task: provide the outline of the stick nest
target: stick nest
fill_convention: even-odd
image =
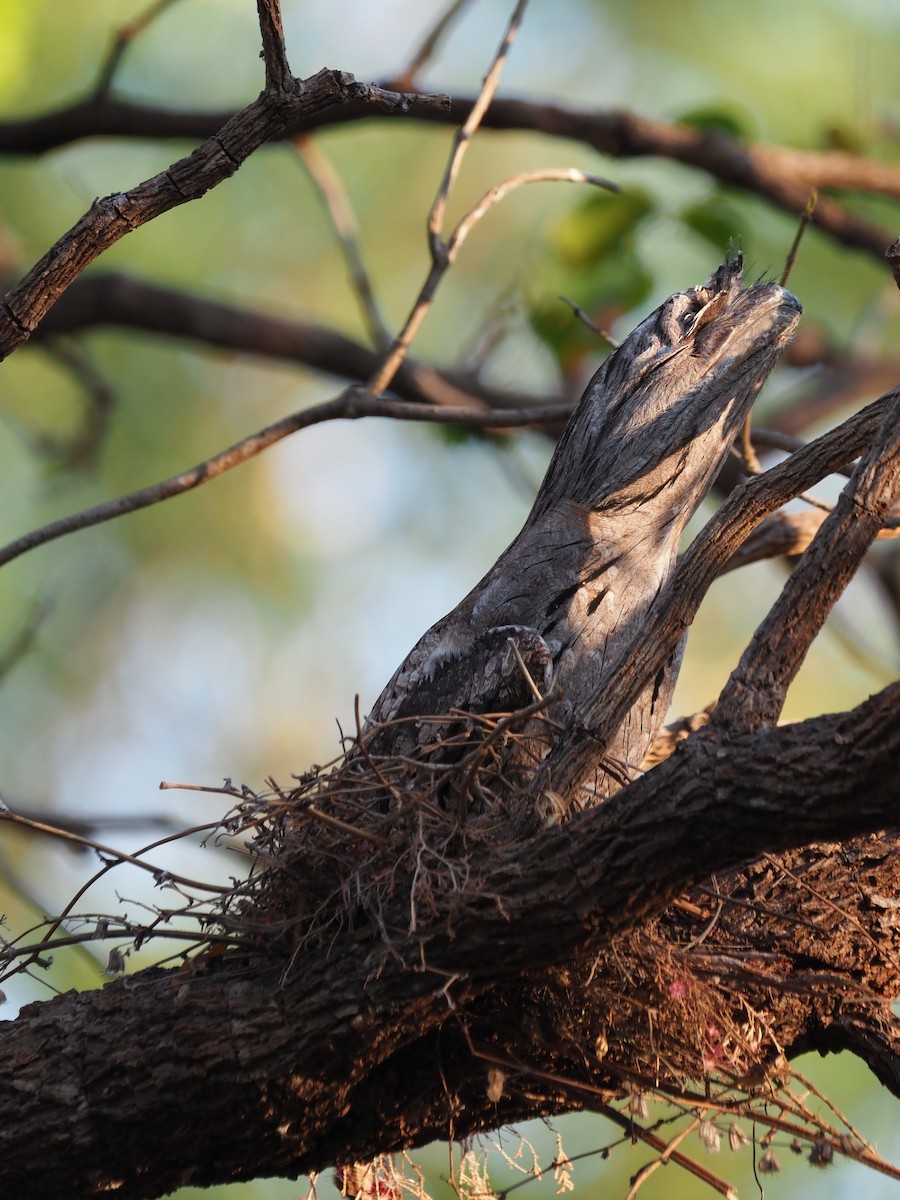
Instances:
[[[297,785],[286,791],[269,779],[270,792],[249,793],[224,821],[227,832],[247,835],[254,863],[247,883],[237,887],[222,905],[221,920],[225,929],[244,932],[249,941],[287,949],[291,957],[311,942],[329,942],[340,929],[371,920],[389,945],[398,931],[404,938],[435,913],[434,897],[480,886],[473,874],[473,860],[487,860],[481,849],[536,835],[541,827],[561,820],[560,806],[551,793],[536,799],[526,794],[527,783],[553,730],[536,705],[515,714],[459,714],[394,722],[358,733],[339,760],[296,777]]]

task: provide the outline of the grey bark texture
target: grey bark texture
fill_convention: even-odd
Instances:
[[[599,368],[561,437],[528,519],[518,536],[463,601],[422,636],[378,698],[369,716],[370,727],[397,720],[450,713],[451,709],[504,712],[534,700],[532,682],[542,694],[553,688],[548,714],[560,728],[576,722],[605,683],[606,670],[633,639],[650,606],[671,574],[685,527],[711,487],[756,396],[793,331],[802,310],[794,295],[773,283],[742,288],[742,261],[738,258],[722,265],[705,284],[672,296],[636,328]],[[634,777],[668,709],[681,658],[679,646],[645,687],[587,775],[567,782],[565,805],[575,810],[617,791]],[[407,722],[389,738],[376,737],[375,748],[403,749],[413,740],[434,738],[434,723],[413,731]]]

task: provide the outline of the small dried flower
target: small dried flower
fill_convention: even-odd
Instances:
[[[643,1093],[637,1092],[632,1095],[629,1102],[629,1110],[632,1115],[642,1120],[649,1119],[649,1109],[646,1097]]]
[[[721,1142],[721,1137],[719,1132],[715,1125],[711,1120],[705,1119],[699,1124],[698,1134],[701,1141],[706,1148],[710,1153],[719,1153]]]
[[[504,1088],[505,1078],[505,1073],[497,1067],[491,1067],[488,1071],[487,1096],[490,1102],[497,1104],[502,1097]]]
[[[768,1149],[758,1162],[757,1167],[759,1172],[765,1174],[770,1173],[774,1174],[781,1170],[781,1166],[773,1150]]]
[[[811,1147],[809,1155],[809,1161],[811,1165],[821,1168],[831,1165],[833,1161],[834,1151],[832,1144],[828,1142],[817,1142]]]
[[[125,958],[123,952],[118,948],[112,948],[109,953],[107,965],[105,971],[106,975],[119,975],[124,973],[125,969]]]
[[[556,1184],[556,1194],[560,1195],[574,1190],[575,1185],[572,1176],[572,1164],[563,1147],[560,1135],[557,1133],[556,1137],[557,1149],[553,1167],[554,1180]]]
[[[797,1155],[801,1155],[804,1151],[804,1144],[798,1137],[794,1137],[789,1145],[791,1152]]]
[[[608,1052],[609,1048],[608,1040],[605,1033],[602,1030],[595,1041],[595,1052],[598,1059],[602,1060]]]
[[[750,1138],[739,1125],[733,1122],[728,1129],[728,1137],[729,1147],[732,1152],[736,1152],[750,1143]]]

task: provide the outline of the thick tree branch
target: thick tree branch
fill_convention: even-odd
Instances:
[[[603,154],[618,158],[662,157],[703,171],[717,180],[758,195],[794,216],[802,212],[813,187],[821,193],[812,222],[838,241],[876,256],[881,263],[891,234],[856,216],[823,192],[835,188],[900,198],[900,168],[840,151],[819,152],[743,143],[721,134],[645,118],[620,110],[579,110],[556,104],[502,97],[495,100],[482,122],[483,128],[527,130],[584,143]],[[132,105],[106,97],[79,103],[25,121],[0,123],[0,153],[35,154],[85,136],[116,136],[195,139],[208,137],[229,118],[225,114],[183,113]],[[381,115],[349,97],[344,105],[297,113],[294,121],[276,136],[286,136]],[[393,106],[390,115],[460,126],[475,103],[470,97],[455,97],[447,110],[429,106]]]
[[[292,1175],[370,1153],[375,1132],[364,1118],[366,1096],[395,1115],[391,1127],[379,1127],[377,1148],[417,1143],[434,1135],[437,1115],[448,1111],[440,1063],[424,1053],[432,1031],[444,1028],[451,1051],[461,1022],[477,1020],[479,997],[522,988],[558,963],[571,969],[659,913],[685,885],[739,862],[816,839],[850,836],[895,822],[900,729],[895,718],[900,686],[895,685],[852,712],[728,739],[708,730],[688,739],[671,758],[608,803],[526,843],[499,844],[468,868],[480,887],[436,897],[437,911],[416,937],[403,936],[407,899],[397,886],[390,952],[371,928],[344,929],[324,956],[312,945],[281,985],[274,973],[227,954],[208,964],[171,972],[143,972],[93,993],[65,996],[24,1009],[18,1021],[0,1026],[9,1086],[0,1097],[3,1135],[0,1180],[9,1193],[51,1200],[69,1190],[88,1197],[115,1186],[122,1197],[152,1197],[186,1182],[200,1185],[266,1174]],[[485,1094],[483,1064],[470,1071],[461,1052],[449,1081],[463,1088],[466,1104],[453,1110],[456,1136],[517,1116],[578,1105],[584,1093],[534,1088],[497,1107]],[[621,1086],[600,1060],[591,1085]],[[789,1045],[803,1032],[791,1029]]]
[[[751,728],[777,720],[790,685],[833,606],[851,580],[874,539],[885,526],[900,490],[900,398],[888,407],[878,434],[799,563],[726,684],[712,718],[715,723],[734,729]]]
[[[211,188],[231,177],[249,156],[272,137],[280,136],[297,117],[354,100],[391,108],[423,102],[418,95],[407,97],[368,85],[359,84],[348,74],[324,69],[308,80],[292,80],[289,91],[278,89],[275,97],[267,90],[243,110],[229,119],[190,155],[128,191],[98,200],[5,297],[0,308],[0,360],[26,341],[61,294],[91,262],[128,233],[173,208],[202,196]],[[434,96],[424,103],[443,102]]]
[[[195,342],[225,351],[301,365],[334,377],[362,382],[371,376],[381,362],[381,354],[326,326],[295,319],[288,319],[212,300],[114,272],[93,271],[76,280],[47,315],[31,339],[34,345],[51,338],[107,327],[130,329]],[[563,407],[566,403],[565,396],[509,391],[484,384],[470,373],[437,368],[412,358],[402,363],[391,385],[391,393],[406,401],[456,408],[467,406],[503,411],[524,409],[531,405]],[[562,426],[558,419],[551,424],[537,427],[557,435]]]
[[[875,438],[883,420],[897,403],[897,393],[889,393],[779,464],[734,489],[679,562],[677,568],[648,611],[644,625],[627,647],[606,666],[599,685],[576,719],[572,721],[545,762],[538,783],[568,795],[579,789],[597,755],[609,742],[636,700],[641,680],[653,679],[662,669],[691,624],[699,606],[716,576],[721,573],[751,531],[767,516],[829,474],[851,463]]]

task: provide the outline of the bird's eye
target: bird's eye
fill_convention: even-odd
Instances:
[[[684,313],[680,318],[680,322],[683,335],[686,336],[690,334],[694,328],[699,317],[706,307],[706,303],[699,299],[695,306]]]

